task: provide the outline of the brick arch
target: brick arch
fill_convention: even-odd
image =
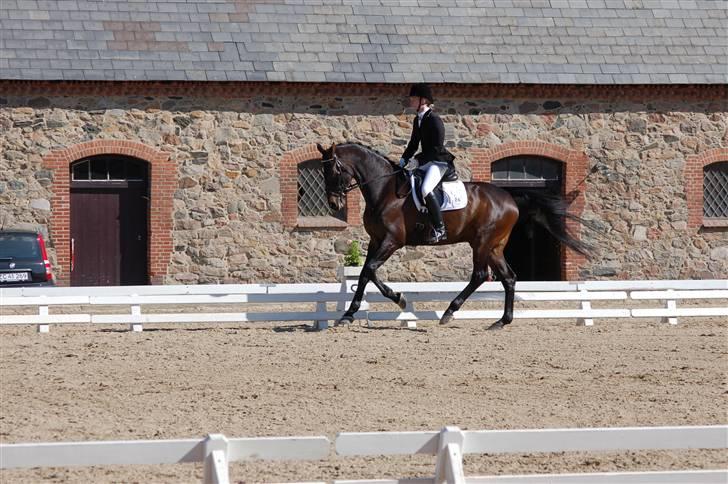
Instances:
[[[298,227],[298,164],[305,161],[322,158],[315,144],[310,144],[285,153],[281,159],[279,168],[280,188],[282,200],[281,205],[283,225],[288,228]],[[352,225],[362,225],[360,209],[361,205],[361,193],[355,190],[347,193],[347,224]]]
[[[43,158],[43,166],[53,171],[52,198],[51,203],[53,215],[50,230],[56,251],[57,264],[54,271],[59,285],[70,285],[70,165],[77,160],[92,156],[106,154],[130,156],[150,163],[150,211],[148,219],[148,274],[152,284],[163,283],[171,257],[172,247],[172,220],[173,198],[176,185],[177,173],[176,163],[170,159],[170,154],[135,141],[105,140],[95,140],[74,145],[47,153]]]
[[[512,156],[537,156],[551,158],[564,164],[563,194],[570,203],[569,213],[581,217],[585,206],[584,191],[582,186],[588,174],[588,157],[583,149],[571,149],[541,141],[532,140],[509,142],[491,148],[470,148],[472,177],[473,181],[491,181],[491,166],[495,161]],[[569,280],[578,280],[578,270],[586,261],[585,257],[562,246],[562,279]],[[566,224],[568,230],[578,238],[580,233],[580,228],[577,222],[567,219]]]
[[[703,186],[704,176],[703,171],[705,166],[718,162],[728,162],[728,148],[723,147],[708,150],[696,155],[688,157],[685,163],[683,177],[688,209],[688,228],[699,228],[702,226],[728,226],[728,225],[721,222],[708,221],[703,219]]]

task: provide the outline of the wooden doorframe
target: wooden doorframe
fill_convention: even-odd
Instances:
[[[43,158],[42,165],[53,172],[51,207],[52,215],[49,230],[51,244],[55,250],[56,258],[54,269],[57,284],[61,286],[70,286],[70,164],[83,158],[99,155],[116,155],[132,157],[149,163],[149,178],[150,206],[148,220],[148,273],[151,284],[163,284],[172,254],[173,198],[177,183],[177,165],[168,152],[164,152],[135,141],[103,140],[95,140],[48,152]]]

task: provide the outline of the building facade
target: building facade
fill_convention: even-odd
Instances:
[[[510,2],[507,10],[479,1],[469,9],[381,4],[377,12],[364,5],[297,6],[295,2],[73,3],[83,21],[58,19],[49,2],[37,2],[34,14],[13,0],[0,17],[4,25],[0,89],[0,226],[40,228],[46,235],[58,282],[63,285],[333,281],[351,240],[368,241],[361,223],[362,201],[357,191],[350,193],[345,211],[331,215],[322,202],[316,145],[356,141],[398,160],[409,138],[413,114],[403,108],[409,82],[431,81],[446,128],[446,140],[462,180],[491,181],[515,193],[523,188],[552,190],[568,198],[571,213],[590,222],[591,230],[569,222],[572,232],[595,248],[589,260],[562,248],[533,226],[521,226],[512,238],[509,257],[521,279],[656,279],[728,277],[728,121],[726,60],[709,40],[726,41],[718,28],[727,11],[699,1],[694,9],[665,7],[675,2],[599,2],[603,8],[577,8],[567,1]],[[471,249],[464,245],[405,248],[381,269],[387,280],[463,280],[469,278]],[[474,33],[487,29],[493,35],[471,39],[459,31]],[[546,48],[539,53],[529,43],[536,35]],[[417,27],[402,13],[414,14]],[[342,33],[345,25],[358,33]],[[631,33],[632,41],[616,38]]]

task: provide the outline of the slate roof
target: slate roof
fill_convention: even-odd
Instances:
[[[710,84],[728,83],[728,0],[229,0],[0,0],[0,79],[67,80],[143,80],[357,82],[392,83],[411,82],[589,84]]]

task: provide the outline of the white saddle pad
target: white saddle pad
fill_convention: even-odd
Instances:
[[[455,181],[442,183],[443,193],[443,201],[441,205],[441,211],[448,211],[462,209],[467,205],[467,194],[463,182],[459,180]],[[415,193],[414,179],[412,176],[410,179],[412,187],[412,197],[418,210],[422,212],[426,211],[426,207],[422,206]]]

